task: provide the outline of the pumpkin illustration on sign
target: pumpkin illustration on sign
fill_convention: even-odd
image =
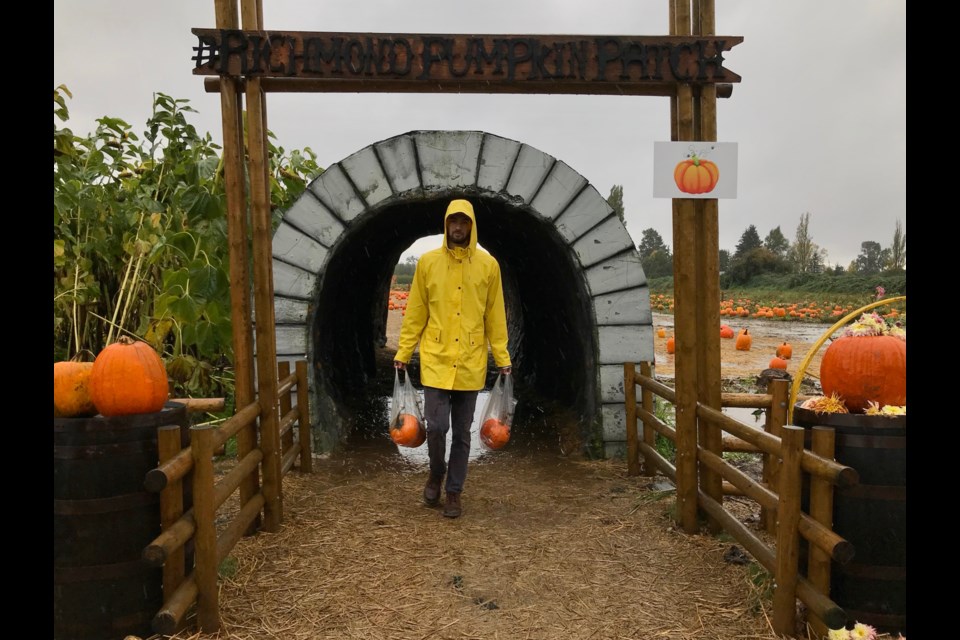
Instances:
[[[719,180],[719,169],[716,164],[703,158],[701,154],[697,154],[691,147],[691,152],[688,157],[677,164],[674,171],[674,180],[679,190],[685,193],[696,194],[709,193],[714,189]]]

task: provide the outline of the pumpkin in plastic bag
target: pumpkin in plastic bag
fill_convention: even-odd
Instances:
[[[483,424],[480,431],[480,438],[483,444],[491,449],[497,450],[503,448],[509,440],[510,436],[510,427],[502,422],[494,418],[489,418]]]
[[[415,448],[423,444],[426,439],[426,432],[421,422],[414,416],[410,414],[400,414],[397,419],[391,427],[390,434],[393,442],[400,446]]]

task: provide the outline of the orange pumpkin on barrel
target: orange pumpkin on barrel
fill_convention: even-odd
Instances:
[[[489,418],[483,424],[480,431],[480,436],[481,442],[489,448],[495,450],[503,448],[509,440],[510,436],[510,427],[502,422],[494,418]]]
[[[396,420],[390,428],[390,435],[393,442],[400,446],[415,448],[421,446],[426,439],[426,432],[422,424],[414,415],[408,414],[399,414]]]
[[[54,417],[72,417],[91,416],[96,414],[97,410],[90,397],[89,384],[90,375],[93,367],[93,362],[71,361],[54,362]]]
[[[89,385],[90,397],[98,412],[106,417],[157,412],[161,410],[169,397],[169,384],[164,363],[156,351],[148,344],[125,336],[104,348],[97,356],[91,369]]]

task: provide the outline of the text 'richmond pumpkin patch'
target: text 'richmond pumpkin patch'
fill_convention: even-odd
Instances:
[[[98,412],[106,417],[158,412],[162,409],[169,396],[169,386],[165,365],[159,355],[149,344],[125,336],[104,348],[96,357],[90,375],[90,396]]]

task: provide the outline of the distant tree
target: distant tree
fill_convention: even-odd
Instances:
[[[778,257],[785,258],[790,247],[789,240],[782,234],[779,225],[769,232],[764,241],[763,246],[769,250]]]
[[[809,222],[810,214],[806,212],[801,215],[800,222],[796,230],[794,241],[788,253],[788,259],[796,273],[816,273],[822,271],[826,256],[826,252],[813,242],[809,230]]]
[[[722,248],[719,252],[719,270],[721,273],[726,271],[730,265],[731,257],[730,252]]]
[[[643,229],[641,242],[638,246],[638,250],[641,260],[649,256],[655,251],[664,251],[669,255],[670,251],[664,242],[661,235],[654,228]]]
[[[789,262],[777,256],[767,248],[761,246],[752,249],[740,257],[734,257],[725,273],[730,284],[735,285],[745,285],[754,277],[766,273],[788,273],[790,269]]]
[[[763,246],[757,230],[755,226],[751,224],[743,233],[736,247],[734,255],[734,259],[743,258],[746,254],[754,249],[759,248]]]
[[[623,202],[623,189],[622,185],[613,185],[611,189],[610,194],[607,199],[608,203],[617,214],[621,222],[626,226],[625,214]]]
[[[861,243],[861,253],[856,257],[857,268],[857,272],[862,275],[873,275],[879,273],[883,270],[883,251],[880,244],[874,241],[865,241]]]
[[[889,260],[886,267],[892,270],[905,270],[906,258],[906,238],[899,218],[896,222],[892,245],[889,250]]]
[[[649,278],[669,276],[673,274],[673,261],[670,249],[666,245],[658,232],[651,227],[642,232],[641,242],[638,246],[638,252],[645,275]]]

